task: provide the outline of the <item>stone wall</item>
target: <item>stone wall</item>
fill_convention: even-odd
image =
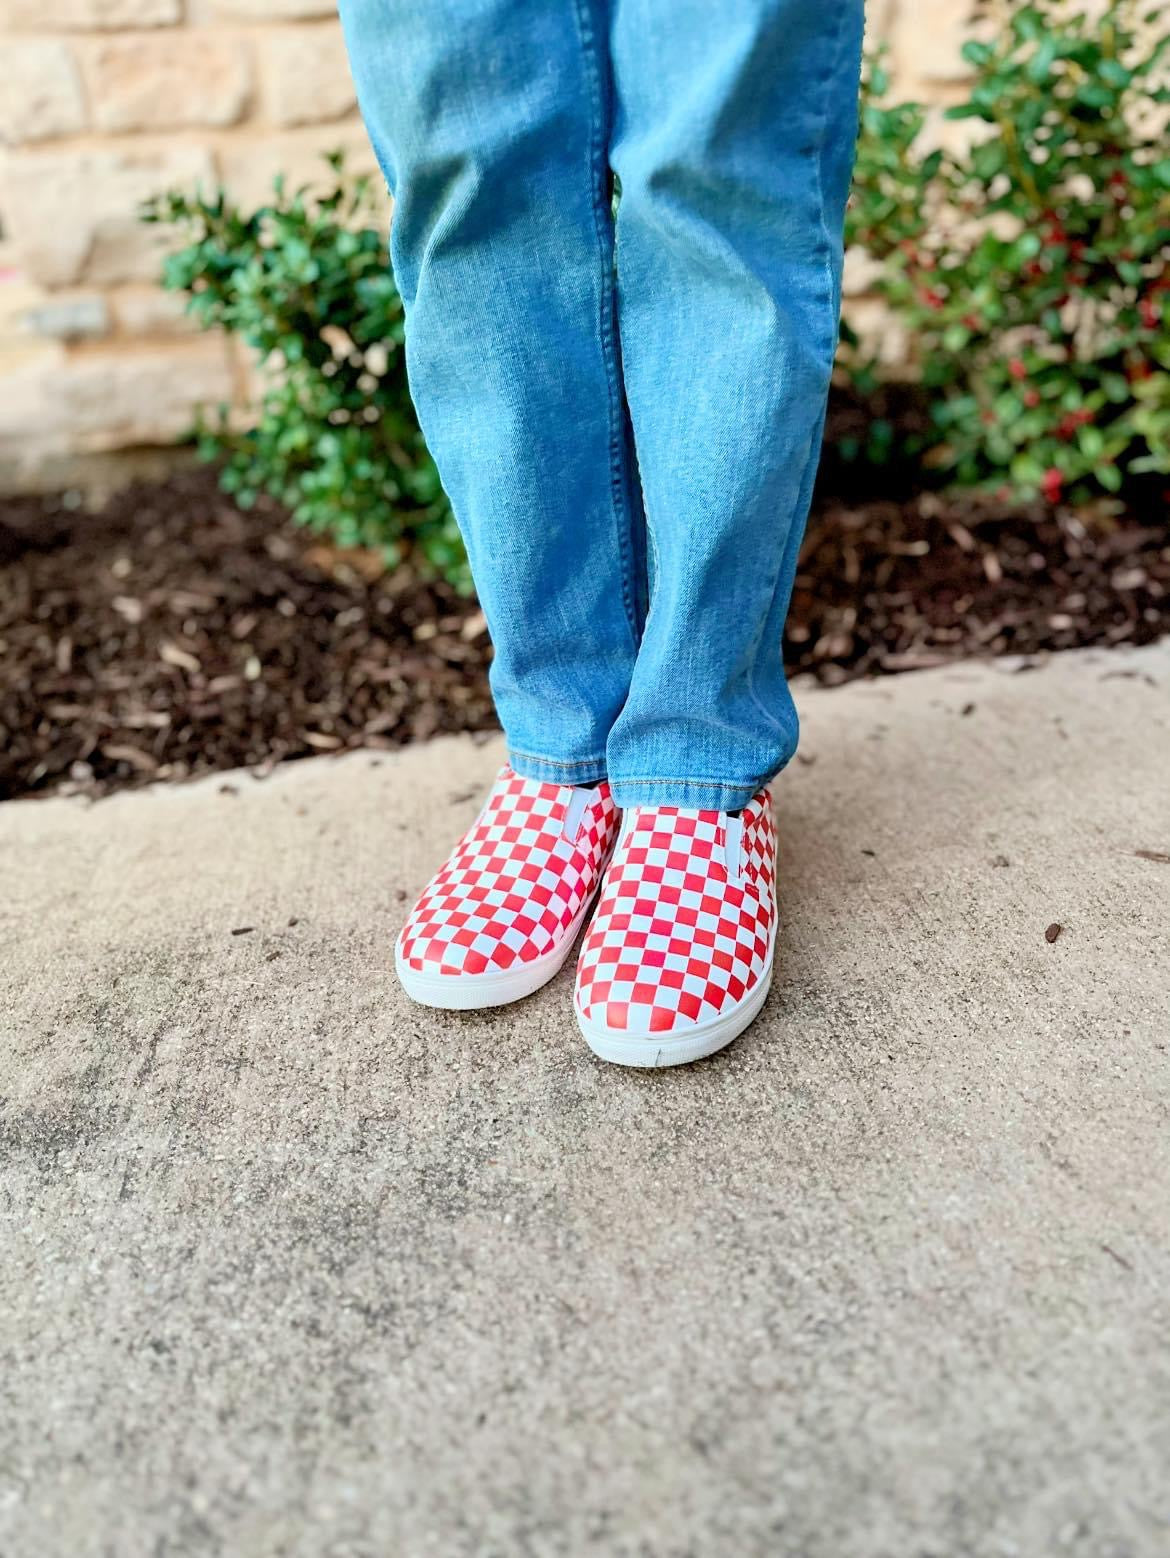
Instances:
[[[0,479],[11,484],[64,457],[171,442],[189,428],[196,404],[241,400],[247,368],[229,341],[192,332],[177,301],[154,285],[168,235],[138,222],[138,202],[169,187],[224,184],[244,200],[262,199],[277,171],[297,180],[319,171],[322,151],[344,147],[354,167],[372,167],[344,56],[333,0],[0,0],[0,230]],[[971,0],[870,0],[870,32],[888,40],[897,89],[941,105],[952,98],[964,72],[958,53]]]

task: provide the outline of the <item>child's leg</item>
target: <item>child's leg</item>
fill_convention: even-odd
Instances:
[[[611,41],[617,107],[611,158],[621,182],[617,248],[625,389],[633,422],[647,514],[651,605],[628,701],[609,738],[609,769],[618,805],[668,804],[726,809],[740,808],[793,755],[797,723],[781,665],[781,635],[818,454],[838,320],[844,207],[855,139],[862,0],[614,0]]]
[[[417,411],[464,533],[497,653],[491,679],[513,766],[524,776],[571,784],[603,777],[608,733],[627,696],[644,610],[643,521],[632,472],[614,315],[612,226],[609,187],[610,83],[604,14],[595,0],[342,0],[341,10],[363,113],[396,202],[392,231],[392,257],[407,311],[407,361]]]

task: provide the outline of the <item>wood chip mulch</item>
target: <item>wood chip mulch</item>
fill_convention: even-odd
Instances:
[[[129,785],[242,766],[265,769],[279,760],[359,746],[392,747],[441,732],[491,729],[496,726],[484,675],[489,653],[486,625],[477,608],[444,586],[418,582],[404,570],[386,575],[375,557],[338,551],[268,510],[240,511],[218,491],[213,473],[203,470],[177,474],[163,484],[134,484],[96,514],[70,512],[57,500],[0,503],[0,798],[65,789],[97,795]]]
[[[1170,515],[1156,524],[1132,518],[1095,519],[1041,505],[1022,508],[981,500],[925,494],[906,502],[820,503],[813,513],[800,557],[787,633],[786,656],[790,671],[812,671],[824,682],[924,668],[959,658],[1037,654],[1077,647],[1147,643],[1170,630]]]
[[[85,513],[68,496],[0,500],[0,798],[68,792],[97,796],[118,788],[240,766],[264,773],[278,760],[353,748],[393,747],[440,732],[491,730],[495,724],[485,678],[491,648],[478,606],[403,569],[387,574],[370,554],[342,552],[294,527],[272,507],[242,514],[218,491],[212,471],[198,470],[127,488],[97,513]],[[1091,524],[1072,513],[1013,509],[928,495],[904,504],[818,501],[798,567],[787,650],[790,668],[831,682],[931,665],[956,658],[1147,641],[1170,629],[1170,527],[1129,521]]]

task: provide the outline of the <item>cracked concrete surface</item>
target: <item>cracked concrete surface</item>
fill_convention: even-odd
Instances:
[[[498,745],[446,740],[391,756],[354,755],[117,797],[0,806],[0,1552],[7,1558],[625,1554],[879,1558],[1126,1558],[1170,1549],[1170,643],[1140,651],[1067,655],[1031,672],[968,665],[801,696],[804,758],[776,783],[784,922],[775,987],[761,1020],[728,1051],[695,1067],[653,1075],[604,1068],[579,1041],[569,1008],[570,973],[521,1006],[465,1016],[412,1009],[395,987],[387,952],[409,899],[469,819],[501,756]]]

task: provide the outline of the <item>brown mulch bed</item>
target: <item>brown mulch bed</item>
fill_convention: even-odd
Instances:
[[[392,747],[439,732],[495,728],[485,677],[491,649],[477,606],[404,570],[384,575],[369,555],[341,552],[290,525],[274,508],[243,514],[217,490],[212,472],[201,470],[127,488],[95,515],[70,506],[66,497],[0,501],[0,798],[68,791],[98,795],[125,786],[239,766],[266,769],[278,760],[355,747]],[[906,503],[819,500],[802,554],[789,629],[789,667],[831,681],[926,666],[961,657],[1148,641],[1170,628],[1170,530],[1132,520],[1091,525],[1072,513],[1014,509],[928,495]]]
[[[0,503],[0,798],[63,789],[99,794],[124,786],[240,766],[266,767],[280,760],[355,746],[390,747],[441,732],[495,728],[485,675],[489,646],[481,614],[446,587],[383,571],[369,554],[340,552],[287,522],[274,508],[243,513],[219,492],[212,471],[178,473],[163,484],[132,484],[96,514],[70,512],[56,499]]]
[[[790,673],[805,670],[832,684],[860,676],[924,668],[959,658],[1038,654],[1077,647],[1148,643],[1170,630],[1170,524],[1151,525],[1135,518],[1091,519],[1041,505],[1024,507],[926,493],[906,502],[823,503],[811,517],[797,572],[785,650]]]

